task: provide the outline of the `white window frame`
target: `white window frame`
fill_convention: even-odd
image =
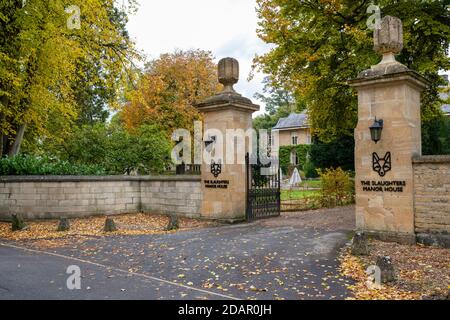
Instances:
[[[291,135],[291,144],[295,146],[296,145],[298,145],[298,134],[296,132],[292,132]]]
[[[290,155],[291,159],[290,158],[291,165],[297,166],[298,164],[299,166],[299,160],[297,155],[296,150],[292,150]]]

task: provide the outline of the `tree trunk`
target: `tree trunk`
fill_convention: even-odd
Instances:
[[[9,145],[10,147],[11,136],[7,135],[3,135],[2,140],[3,150],[2,157],[4,157],[8,156],[8,153],[10,149]]]
[[[20,152],[20,149],[23,139],[26,128],[26,125],[24,124],[22,125],[21,125],[17,131],[16,136],[14,142],[9,151],[9,156],[12,157],[16,155]]]
[[[7,135],[0,135],[0,157],[4,157],[8,155],[8,150],[9,150],[8,146],[9,140],[9,136]]]

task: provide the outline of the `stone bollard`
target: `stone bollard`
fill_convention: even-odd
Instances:
[[[12,222],[12,230],[13,232],[27,229],[27,225],[25,223],[23,218],[21,214],[13,214],[11,218]]]
[[[391,257],[387,256],[380,256],[377,258],[377,262],[376,264],[378,268],[379,266],[381,273],[381,280],[382,284],[392,282],[396,280],[396,276],[394,266]]]
[[[69,219],[65,217],[61,217],[59,221],[58,229],[57,230],[58,232],[62,232],[69,231],[70,229],[70,224]]]
[[[369,254],[369,249],[368,240],[366,234],[363,232],[356,232],[355,236],[353,237],[351,249],[351,253],[356,256],[367,255]]]
[[[177,216],[175,215],[170,215],[169,217],[169,221],[166,229],[167,231],[171,231],[179,229],[179,221]]]
[[[113,219],[108,217],[109,218],[106,218],[104,229],[104,232],[113,232],[117,231],[117,228]]]

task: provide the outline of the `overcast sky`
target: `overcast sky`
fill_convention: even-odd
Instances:
[[[131,36],[136,42],[138,48],[144,51],[148,59],[158,58],[161,53],[172,52],[176,49],[201,49],[211,51],[216,58],[216,62],[224,57],[233,57],[239,60],[241,70],[239,83],[235,87],[238,92],[260,104],[253,96],[256,92],[261,92],[263,75],[257,74],[251,82],[247,81],[254,55],[266,52],[269,48],[256,36],[257,20],[255,9],[256,0],[138,0],[140,4],[137,14],[130,16],[128,27]]]
[[[269,47],[256,36],[257,18],[255,10],[256,0],[138,0],[140,5],[137,14],[131,15],[128,27],[131,37],[135,40],[137,47],[145,53],[148,59],[158,58],[160,54],[172,52],[176,49],[201,49],[211,51],[216,59],[216,63],[220,59],[226,57],[233,57],[239,60],[241,69],[240,81],[236,87],[237,91],[262,106],[262,111],[254,115],[261,114],[265,106],[252,96],[257,92],[261,92],[263,75],[257,73],[251,83],[247,81],[254,55],[267,52]]]

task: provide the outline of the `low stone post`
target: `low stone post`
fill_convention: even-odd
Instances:
[[[108,233],[113,232],[119,231],[118,230],[115,223],[113,219],[109,217],[107,217],[105,221],[104,230],[104,232]]]
[[[13,232],[18,231],[26,230],[27,229],[27,225],[25,223],[23,218],[21,214],[13,214],[11,218],[12,222],[12,226],[11,229]]]
[[[61,217],[59,221],[58,227],[57,230],[58,232],[62,232],[69,231],[70,229],[70,223],[69,219],[65,217]]]
[[[357,256],[368,255],[369,253],[369,246],[367,236],[362,232],[356,232],[352,240],[351,250],[352,254]]]
[[[169,215],[169,221],[167,225],[166,230],[169,231],[178,230],[179,228],[179,221],[178,216],[174,215]]]
[[[377,258],[377,262],[376,264],[379,269],[380,267],[381,275],[381,283],[385,284],[386,283],[392,282],[396,280],[396,273],[391,257],[387,256],[380,256]]]

